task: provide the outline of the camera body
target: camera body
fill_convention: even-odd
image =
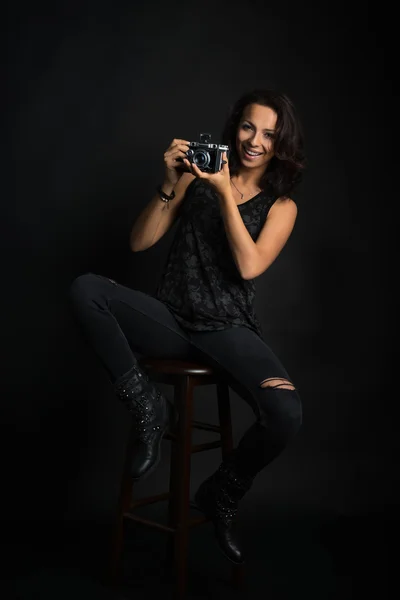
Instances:
[[[189,142],[189,150],[185,153],[190,163],[194,163],[202,172],[215,173],[219,172],[222,167],[222,156],[225,151],[228,157],[229,152],[229,148],[227,145],[215,144],[211,143],[211,135],[207,133],[200,133],[200,142]]]

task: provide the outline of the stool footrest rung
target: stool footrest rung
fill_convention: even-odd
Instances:
[[[136,508],[140,506],[144,506],[150,504],[169,499],[171,495],[171,492],[166,492],[152,496],[138,499],[133,501],[130,506],[130,510]]]
[[[194,445],[193,445],[191,449],[191,453],[195,453],[213,449],[222,447],[221,446],[221,441],[217,440],[217,441],[210,442]]]
[[[192,428],[195,428],[201,430],[214,432],[220,435],[221,434],[221,430],[220,426],[203,422],[197,421],[192,421]],[[177,434],[172,431],[168,431],[164,434],[163,439],[173,441],[176,439],[176,435]]]
[[[202,443],[202,444],[193,445],[191,449],[191,453],[194,453],[202,451],[211,449],[220,448],[221,446],[221,441],[219,440],[214,440],[216,441]],[[173,442],[176,442],[176,436],[170,435],[172,434],[165,434],[163,439],[165,439],[169,440]]]
[[[125,512],[123,517],[142,524],[148,526],[158,529],[167,533],[175,533],[178,528],[165,525],[156,521],[151,520],[129,512]],[[189,519],[187,524],[189,528],[197,526],[210,521],[211,520],[207,517],[203,515]]]
[[[210,521],[211,521],[211,519],[203,515],[201,516],[195,517],[189,520],[189,527],[194,527]]]
[[[158,529],[167,533],[175,533],[175,528],[157,522],[140,516],[135,514],[129,513],[124,513],[124,517],[147,526],[149,526]]]
[[[192,420],[192,427],[193,427],[197,429],[208,431],[212,431],[218,433],[222,432],[221,431],[221,427],[218,425],[216,425],[204,422],[194,420],[193,422]]]

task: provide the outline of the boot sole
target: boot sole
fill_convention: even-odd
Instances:
[[[162,431],[157,444],[157,456],[156,460],[150,468],[143,474],[139,477],[131,477],[133,482],[141,481],[145,479],[153,473],[157,468],[160,462],[161,458],[161,443],[166,432],[171,425],[175,426],[178,419],[178,415],[172,402],[166,398],[168,418],[165,427]]]

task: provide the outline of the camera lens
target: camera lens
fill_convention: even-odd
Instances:
[[[193,161],[199,168],[208,166],[208,165],[210,161],[210,157],[209,153],[202,150],[198,150],[194,155],[193,157]]]

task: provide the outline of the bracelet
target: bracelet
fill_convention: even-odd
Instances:
[[[176,192],[172,191],[171,195],[167,195],[162,189],[160,184],[157,188],[157,191],[159,195],[161,200],[167,203],[175,198],[175,193]]]

